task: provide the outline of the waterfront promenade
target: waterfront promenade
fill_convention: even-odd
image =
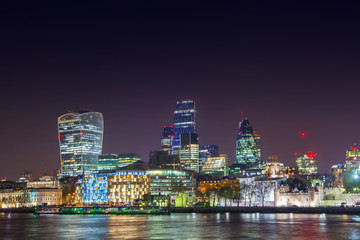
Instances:
[[[170,207],[170,213],[232,213],[292,213],[315,214],[323,214],[321,213],[330,214],[341,214],[360,215],[360,207]],[[8,208],[6,209],[0,209],[0,212],[13,213],[35,213],[35,208]],[[100,214],[106,214],[105,212]]]
[[[173,207],[170,209],[171,213],[227,213],[225,212],[234,213],[294,213],[315,214],[319,214],[323,213],[330,214],[349,214],[360,215],[360,207],[183,207],[185,208],[177,207]]]

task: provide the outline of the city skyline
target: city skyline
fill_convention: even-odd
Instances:
[[[308,135],[301,131],[298,135],[298,140],[300,139],[299,149],[301,148],[305,149],[303,150],[301,151],[308,152],[312,152],[309,147],[308,151],[304,151],[307,146],[306,140],[302,140]],[[284,163],[287,165],[295,167],[297,166],[297,158],[298,152],[294,152],[294,158],[287,161],[283,161],[281,158],[279,161]],[[91,114],[94,113],[102,115],[102,113],[98,111],[94,112],[91,110],[83,110],[78,112],[81,114],[79,115],[89,113]],[[75,110],[68,113],[62,114],[58,119],[68,115],[71,116],[75,113],[78,114]],[[144,156],[140,154],[141,160],[145,162],[148,162],[148,155],[150,154],[144,155]],[[260,158],[262,161],[266,161],[269,154],[270,155],[274,153],[272,152],[265,156],[262,155]],[[234,154],[234,158],[229,161],[230,164],[236,163],[235,156],[237,154]],[[120,152],[116,152],[118,154],[126,154],[132,152],[130,151],[124,151]],[[318,173],[325,173],[329,171],[332,164],[327,166],[329,168],[324,171]],[[240,121],[238,125],[239,127],[243,121],[248,121],[248,117],[245,117],[244,120]],[[346,158],[345,157],[345,152],[343,161],[339,161],[338,163],[345,163]],[[19,176],[21,176],[23,169],[15,169],[19,171]],[[116,153],[108,152],[104,152],[103,150],[102,154],[112,154]],[[236,137],[234,141],[235,143],[234,152],[236,152]],[[158,148],[153,150],[161,150],[161,145],[160,143]],[[106,119],[104,118],[104,127],[106,130],[105,126]],[[232,153],[228,153],[224,152],[224,154],[229,155],[227,154],[232,155]],[[58,139],[61,140],[61,135],[58,135]],[[241,114],[242,119],[244,114],[242,111]],[[53,174],[54,171],[50,171],[50,175]],[[161,134],[164,130],[163,129],[159,131]],[[162,133],[157,140],[161,139],[161,137]],[[262,144],[260,142],[260,151],[261,149]],[[45,173],[47,172],[43,171],[39,174]],[[26,169],[31,171],[35,169],[33,169]],[[58,170],[62,167],[59,165]],[[105,136],[106,136],[106,132],[105,130],[104,135]],[[137,153],[140,151],[132,151]],[[237,138],[238,136],[238,132],[240,131],[237,131]],[[201,143],[201,140],[199,140],[199,143]],[[346,149],[346,152],[348,152],[348,149]],[[8,176],[4,176],[2,177],[6,177]],[[12,179],[16,179],[16,176],[15,178]],[[150,149],[149,154],[151,150]],[[36,175],[33,176],[36,177]],[[55,170],[57,169],[52,169]]]
[[[218,145],[222,154],[228,154],[230,163],[234,163],[236,138],[242,111],[262,137],[260,147],[263,161],[272,153],[276,153],[283,164],[296,166],[294,152],[304,152],[306,144],[310,150],[317,153],[317,162],[320,173],[328,171],[332,165],[345,162],[345,153],[356,142],[360,144],[360,116],[356,111],[360,72],[358,68],[360,56],[357,7],[353,4],[334,5],[330,4],[287,4],[255,6],[250,3],[233,3],[214,5],[186,4],[148,4],[141,7],[132,4],[99,6],[74,4],[71,9],[66,6],[44,6],[37,8],[32,5],[13,6],[9,3],[1,8],[1,25],[3,36],[0,42],[4,48],[0,57],[1,77],[4,83],[4,93],[0,96],[3,115],[1,119],[0,156],[1,162],[0,177],[17,180],[25,169],[31,170],[35,177],[42,173],[52,174],[54,169],[59,168],[59,155],[56,118],[70,110],[89,109],[103,113],[104,119],[104,132],[103,153],[138,153],[146,162],[150,151],[160,149],[160,139],[164,126],[173,124],[173,110],[175,102],[182,99],[196,99],[196,131],[199,135],[199,145]],[[301,131],[306,133],[306,143],[300,136]]]

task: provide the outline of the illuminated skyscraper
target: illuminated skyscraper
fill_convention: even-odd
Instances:
[[[360,167],[360,157],[359,150],[356,145],[355,143],[354,146],[348,150],[346,152],[346,169],[349,170],[351,169],[349,168],[356,168]]]
[[[197,172],[199,172],[199,145],[198,134],[194,133],[182,133],[180,136],[180,160],[181,164],[185,170],[191,170]]]
[[[310,175],[317,174],[317,167],[316,162],[314,158],[315,157],[313,153],[311,152],[307,153],[306,155],[306,153],[296,154],[296,163],[298,167],[299,174],[302,175]]]
[[[200,145],[199,148],[199,164],[200,170],[205,163],[207,158],[210,157],[218,157],[219,155],[219,147],[216,145]]]
[[[195,106],[195,101],[193,100],[181,100],[183,101],[178,101],[175,106],[174,117],[173,134],[174,136],[172,140],[172,154],[179,154],[180,146],[180,134],[185,133],[195,133],[195,125],[196,127],[195,118],[195,113],[196,115]]]
[[[161,142],[161,150],[164,151],[168,152],[170,155],[171,151],[171,147],[173,136],[173,126],[164,126],[163,135],[162,133]]]
[[[258,146],[260,137],[260,135],[253,131],[252,125],[246,117],[240,124],[239,130],[236,143],[236,158],[235,160],[236,164],[242,164],[245,169],[254,168],[258,168],[260,163],[260,150]]]
[[[58,118],[58,135],[60,148],[61,162],[61,176],[76,176],[86,174],[88,174],[97,169],[99,155],[102,153],[103,131],[103,117],[101,113],[97,112],[77,112],[73,113],[68,113],[63,115]]]

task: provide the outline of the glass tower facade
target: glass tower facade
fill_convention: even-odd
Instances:
[[[352,168],[356,168],[360,167],[360,157],[359,150],[355,144],[354,146],[347,150],[346,153],[346,162],[345,160],[347,170],[350,170]]]
[[[161,150],[164,151],[168,152],[169,154],[171,153],[171,149],[173,136],[173,126],[164,126],[163,135],[162,133],[161,142]]]
[[[220,156],[214,157],[208,157],[202,169],[201,168],[201,173],[211,175],[214,177],[221,178],[225,176],[228,176],[228,159],[226,154],[221,154]]]
[[[150,195],[162,195],[171,196],[171,198],[175,198],[179,193],[176,188],[180,184],[183,192],[194,192],[196,188],[196,181],[191,174],[184,171],[172,170],[150,170],[145,173],[150,177]]]
[[[133,153],[127,153],[123,154],[104,154],[99,156],[98,166],[98,170],[114,170],[117,168],[124,167],[132,164],[138,161],[141,161],[141,157],[139,154]]]
[[[198,134],[194,133],[182,133],[180,136],[180,161],[183,168],[183,169],[192,171],[199,172],[199,145]]]
[[[200,145],[199,148],[199,164],[200,170],[205,163],[208,157],[218,157],[219,155],[219,147],[216,145]]]
[[[239,130],[236,143],[236,158],[235,160],[236,164],[241,164],[244,169],[259,168],[260,160],[260,150],[258,146],[260,136],[254,132],[251,123],[246,117],[240,124]]]
[[[88,174],[97,169],[99,156],[102,152],[103,134],[103,117],[101,113],[97,112],[77,112],[73,113],[68,113],[63,115],[58,118],[58,136],[60,148],[61,168],[61,174],[63,177],[68,176],[77,176],[85,174]]]
[[[296,155],[296,163],[298,167],[299,174],[302,175],[308,175],[317,174],[317,167],[316,162],[314,158],[315,157],[313,153],[311,152],[307,153],[303,153],[298,155]]]
[[[173,134],[172,145],[172,149],[171,153],[174,154],[179,154],[180,148],[180,135],[183,133],[195,133],[195,125],[196,127],[195,119],[196,115],[195,106],[195,101],[193,100],[181,100],[183,101],[178,101],[175,106],[174,117]]]

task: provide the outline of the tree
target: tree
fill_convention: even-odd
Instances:
[[[195,195],[196,197],[201,199],[201,202],[205,203],[207,198],[206,194],[200,190],[196,189],[195,191]]]
[[[305,179],[297,177],[298,178],[290,178],[286,180],[286,184],[289,185],[290,189],[292,189],[297,188],[301,193],[302,191],[304,192],[306,191],[308,183],[307,182]]]
[[[267,181],[258,181],[255,183],[255,187],[256,195],[261,199],[262,203],[262,207],[264,207],[264,203],[266,196],[270,193],[271,187],[271,183]]]
[[[246,205],[247,200],[249,200],[249,207],[251,207],[251,203],[252,199],[254,196],[256,192],[255,191],[255,187],[254,183],[243,183],[243,187],[245,200],[245,207]]]
[[[235,188],[233,192],[233,200],[234,198],[237,202],[237,207],[239,207],[240,202],[243,198],[244,200],[244,189],[245,189],[244,185],[240,185],[239,188]]]
[[[354,193],[359,192],[360,186],[360,174],[359,174],[357,169],[353,168],[350,169],[350,170],[343,173],[343,185],[347,193]]]
[[[232,199],[233,197],[233,189],[229,186],[224,186],[219,189],[219,196],[223,198],[225,203],[225,208],[227,205],[227,201],[228,199]]]
[[[212,205],[214,208],[217,197],[218,199],[219,193],[219,189],[215,187],[211,187],[213,188],[208,188],[205,193],[205,194],[209,199],[211,203],[211,199],[213,203]]]

